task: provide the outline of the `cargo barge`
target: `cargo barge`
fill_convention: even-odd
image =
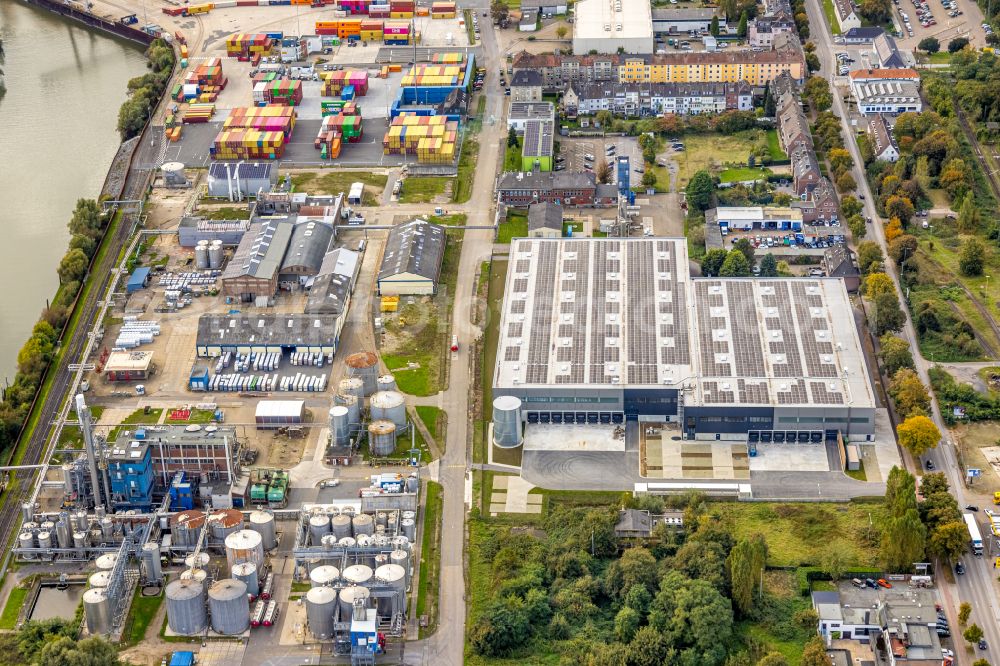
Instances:
[[[75,5],[65,4],[56,0],[22,0],[27,4],[43,8],[107,33],[148,46],[154,41],[155,37],[133,26],[94,15]]]

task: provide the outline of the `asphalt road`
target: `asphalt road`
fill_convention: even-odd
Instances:
[[[957,608],[962,601],[969,601],[974,609],[969,624],[974,622],[983,628],[987,642],[995,650],[1000,649],[1000,606],[992,564],[988,558],[964,557],[966,575],[956,577],[956,584],[948,584],[940,574],[936,579],[953,628],[957,628]],[[937,469],[944,471],[960,507],[976,502],[977,498],[966,492],[955,448],[949,439],[937,402],[932,400],[932,418],[946,439],[939,447],[923,458],[933,460]],[[819,0],[807,0],[811,38],[817,47],[817,54],[823,66],[821,74],[832,81],[834,73],[830,67],[835,49]],[[856,142],[848,139],[846,143],[854,161],[854,177],[864,198],[864,212],[875,222],[868,226],[868,238],[877,241],[884,254],[888,255],[882,222],[875,209],[874,199],[863,173],[863,162]],[[913,352],[917,372],[924,384],[929,386],[928,368],[932,365],[920,355],[913,323],[907,311],[907,321],[901,333]],[[853,129],[847,123],[848,116],[840,94],[833,94],[833,112],[840,117],[844,135],[849,139],[853,136]],[[892,276],[900,302],[905,302],[900,288],[898,271],[893,262],[887,261],[885,270]],[[959,648],[956,654],[958,664],[969,664],[981,656],[989,656],[977,650],[972,658]],[[922,463],[918,460],[908,466],[919,475]],[[952,637],[961,642],[956,632]],[[909,455],[904,453],[904,459],[910,459]]]

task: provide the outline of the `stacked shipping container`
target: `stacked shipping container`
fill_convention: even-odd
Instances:
[[[282,79],[269,82],[263,84],[265,88],[264,93],[264,103],[286,106],[296,106],[302,102],[302,81]]]
[[[360,142],[363,135],[362,120],[360,112],[354,103],[347,102],[338,110],[327,116],[325,108],[323,122],[314,142],[314,146],[321,151],[321,159],[334,159],[339,157],[343,140],[353,143]]]
[[[210,121],[215,111],[215,105],[212,103],[191,103],[188,107],[183,118],[183,123],[206,123]]]
[[[281,132],[285,138],[289,138],[295,125],[296,115],[295,110],[289,107],[272,105],[263,107],[240,107],[232,109],[229,116],[224,122],[223,129],[253,128],[252,129]]]
[[[390,17],[394,19],[409,19],[414,17],[415,4],[414,0],[390,0]]]
[[[415,155],[420,163],[449,164],[454,162],[456,155],[456,147],[458,139],[458,123],[443,116],[417,116],[404,113],[393,119],[383,141],[384,154]]]
[[[367,71],[351,70],[338,70],[340,71],[328,72],[323,73],[324,82],[320,93],[325,96],[340,96],[346,86],[353,86],[353,94],[356,96],[364,96],[367,94],[369,85],[368,75]]]
[[[433,2],[431,8],[431,15],[432,19],[452,19],[456,18],[456,6],[455,2]]]
[[[274,44],[273,40],[264,33],[246,34],[248,33],[233,33],[226,41],[227,55],[243,61],[248,61],[256,55],[268,55],[271,51]]]

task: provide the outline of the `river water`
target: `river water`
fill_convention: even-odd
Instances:
[[[0,0],[0,28],[6,59],[0,66],[4,73],[8,92],[0,99],[0,303],[0,378],[14,379],[17,352],[24,343],[45,304],[58,288],[56,269],[68,243],[67,225],[77,198],[97,198],[119,143],[116,125],[118,108],[126,96],[126,81],[146,70],[141,46],[91,30],[69,20],[16,0]]]

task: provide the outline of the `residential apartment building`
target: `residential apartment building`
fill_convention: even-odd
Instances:
[[[807,192],[808,198],[804,200],[793,201],[791,207],[801,210],[803,223],[812,224],[819,222],[839,219],[839,205],[834,186],[827,177],[822,176],[811,190]]]
[[[539,72],[531,70],[520,70],[514,74],[510,85],[512,102],[539,102],[542,100],[544,80],[542,76]]]
[[[851,0],[833,0],[834,9],[839,24],[840,32],[845,32],[853,28],[861,28],[861,20],[858,14],[856,4]],[[830,27],[835,29],[835,26]]]
[[[593,173],[564,171],[566,172],[506,172],[501,176],[497,190],[500,203],[510,206],[524,207],[534,204],[546,202],[567,206],[594,206],[597,186]]]
[[[875,114],[869,121],[867,128],[870,143],[876,160],[895,162],[900,158],[899,150],[894,137],[886,119],[882,114]]]
[[[705,113],[718,113],[730,110],[753,110],[752,88],[747,84],[741,83],[697,83],[681,84],[669,83],[632,85],[611,83],[571,84],[564,93],[562,103],[567,112],[590,116],[604,109],[618,115],[633,116],[672,114],[681,115],[693,115]]]
[[[794,20],[788,15],[781,15],[773,17],[762,17],[751,20],[748,24],[747,40],[752,47],[769,48],[773,46],[775,35],[787,33],[794,33],[795,27]]]

